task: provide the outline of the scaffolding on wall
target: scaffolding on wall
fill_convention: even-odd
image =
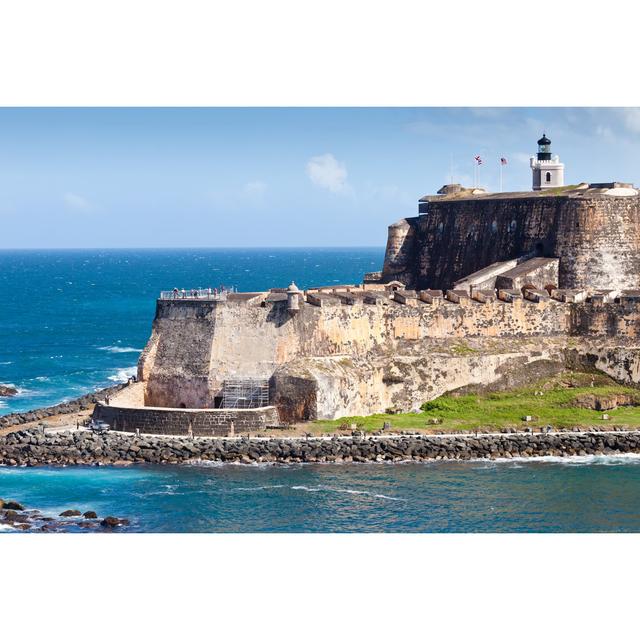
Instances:
[[[233,409],[245,409],[265,407],[269,405],[269,384],[268,379],[255,379],[248,378],[244,379],[238,379],[224,380],[222,391],[222,408]]]

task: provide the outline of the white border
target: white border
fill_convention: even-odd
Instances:
[[[451,0],[447,2],[351,0],[236,0],[226,3],[202,0],[28,0],[0,5],[0,105],[213,105],[242,106],[257,105],[498,106],[637,106],[637,27],[640,10],[638,5],[612,0],[605,5],[594,1],[537,3],[508,0]]]

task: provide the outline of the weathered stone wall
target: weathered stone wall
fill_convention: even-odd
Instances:
[[[602,288],[607,289],[636,288],[640,283],[640,197],[587,196],[538,196],[510,197],[454,199],[429,202],[426,215],[402,220],[401,227],[390,226],[388,246],[392,248],[383,268],[383,281],[399,279],[411,287],[423,289],[450,289],[454,282],[490,264],[527,255],[541,255],[560,258],[559,280],[561,288]]]
[[[516,298],[510,303],[494,298],[486,304],[462,297],[458,303],[440,299],[430,304],[409,296],[405,305],[383,295],[383,304],[366,304],[363,294],[351,304],[332,303],[319,306],[302,301],[298,314],[288,314],[285,300],[262,304],[159,301],[151,347],[145,353],[145,404],[158,407],[179,407],[212,408],[224,380],[236,377],[262,377],[270,380],[270,403],[277,407],[281,422],[360,415],[381,412],[390,407],[406,410],[417,409],[423,402],[460,387],[486,387],[500,384],[540,362],[561,369],[568,340],[579,340],[587,352],[592,341],[611,339],[633,343],[640,335],[639,302],[623,296],[618,303],[563,303],[544,296],[537,302]]]
[[[406,347],[432,338],[519,337],[563,335],[568,331],[569,306],[549,299],[536,303],[519,300],[509,303],[496,300],[491,304],[455,304],[447,301],[439,305],[420,304],[415,306],[397,304],[379,305],[362,304],[318,307],[304,302],[299,313],[293,316],[288,314],[285,301],[263,306],[246,304],[179,301],[159,301],[151,346],[144,356],[144,363],[140,368],[146,382],[145,405],[167,407],[212,408],[225,379],[247,377],[269,379],[281,365],[305,358],[322,358],[333,356],[367,359],[375,352],[387,356],[399,353]],[[153,358],[153,367],[147,366]]]
[[[223,436],[262,430],[269,426],[274,426],[280,423],[275,407],[266,407],[257,409],[217,410],[187,410],[165,409],[153,407],[125,407],[111,406],[100,403],[95,406],[93,415],[94,419],[106,421],[113,429],[122,431],[161,435]]]
[[[600,304],[587,302],[571,304],[570,333],[577,336],[597,338],[608,337],[621,341],[637,340],[640,336],[640,304],[636,301],[622,301],[618,303],[612,303]]]

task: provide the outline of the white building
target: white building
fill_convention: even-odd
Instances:
[[[559,160],[559,156],[551,156],[551,142],[544,133],[542,138],[538,140],[538,152],[536,157],[531,157],[530,164],[533,175],[533,190],[541,190],[551,188],[564,186],[564,165]]]

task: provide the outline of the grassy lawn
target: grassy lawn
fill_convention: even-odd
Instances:
[[[365,431],[375,431],[380,429],[384,422],[389,422],[394,430],[472,430],[477,428],[526,427],[539,427],[549,425],[554,427],[593,426],[640,426],[640,390],[619,385],[604,375],[572,373],[563,375],[533,385],[508,391],[483,394],[455,395],[451,394],[423,403],[421,413],[381,414],[349,417],[331,421],[317,421],[312,425],[315,432],[332,432],[345,424],[356,424]],[[605,411],[610,417],[609,421],[602,421],[603,412],[574,405],[589,396],[604,398],[622,395],[628,396],[639,406],[622,406]],[[532,416],[533,420],[527,423],[521,419],[526,415]],[[429,424],[429,420],[436,418],[441,421],[438,425]]]

